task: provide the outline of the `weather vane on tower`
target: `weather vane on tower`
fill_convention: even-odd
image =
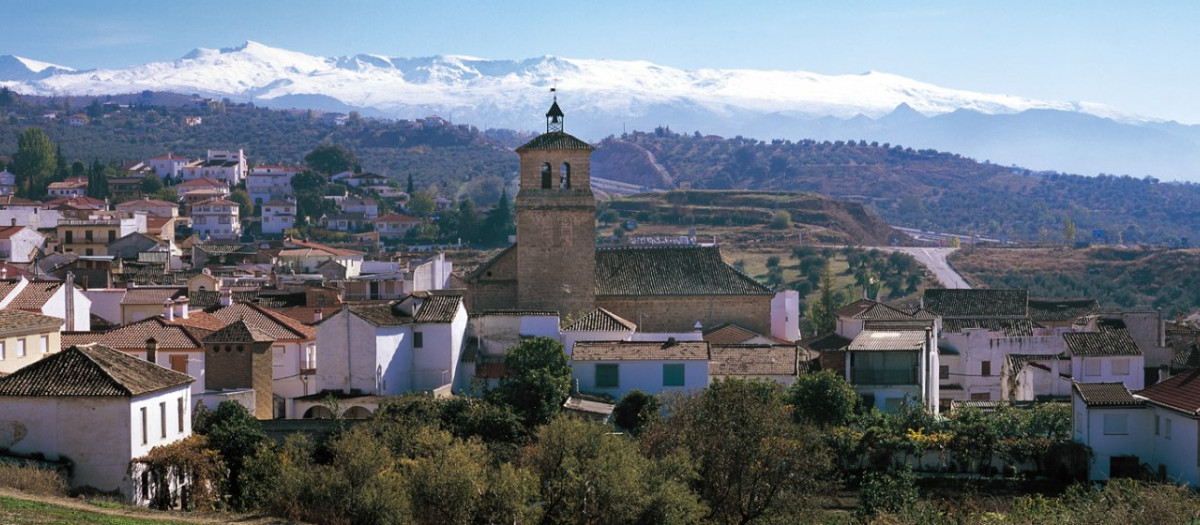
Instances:
[[[563,127],[564,115],[557,103],[557,78],[555,78],[550,91],[553,95],[553,102],[550,110],[546,113],[547,123],[547,133],[554,132],[563,132]]]

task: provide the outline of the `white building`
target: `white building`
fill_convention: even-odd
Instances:
[[[117,491],[130,503],[146,504],[150,499],[148,478],[135,467],[131,468],[131,460],[146,455],[154,447],[175,442],[191,435],[191,399],[189,388],[192,378],[103,346],[93,344],[74,347],[50,356],[0,379],[0,429],[0,447],[12,453],[30,456],[39,454],[51,461],[69,459],[72,465],[70,483],[73,488],[89,487],[102,491]]]
[[[272,200],[285,199],[292,196],[294,192],[291,184],[292,178],[303,170],[298,167],[269,165],[254,167],[247,176],[246,182],[249,195],[254,204],[262,204]]]
[[[7,195],[13,195],[16,190],[16,175],[5,169],[0,172],[0,196]]]
[[[73,178],[65,181],[51,183],[48,187],[48,194],[55,197],[78,197],[86,195],[88,186],[88,182],[86,178]]]
[[[1144,432],[1154,424],[1154,411],[1147,408],[1143,400],[1135,398],[1122,383],[1073,383],[1072,395],[1073,440],[1089,447],[1092,451],[1089,468],[1089,480],[1107,480],[1113,475],[1136,475],[1142,462],[1153,454],[1154,442]]]
[[[140,211],[144,212],[150,217],[160,217],[173,218],[179,216],[179,204],[147,197],[143,197],[142,199],[126,201],[115,206],[116,210],[133,212]]]
[[[18,309],[53,317],[64,319],[63,330],[90,330],[90,300],[81,290],[74,286],[73,274],[67,273],[65,281],[28,280],[23,277],[13,280],[0,280],[0,309]]]
[[[46,241],[45,237],[29,226],[15,226],[0,227],[0,259],[12,263],[29,263],[45,247]]]
[[[571,356],[572,377],[577,381],[579,391],[584,393],[607,394],[619,399],[631,390],[638,389],[650,394],[657,394],[673,391],[690,391],[706,388],[709,383],[709,368],[710,356],[708,343],[703,341],[677,341],[672,339],[667,341],[634,342],[630,341],[581,341],[574,344]]]
[[[262,210],[262,233],[272,235],[281,235],[287,230],[295,227],[296,215],[296,211],[297,207],[295,203],[281,200],[270,200],[261,204]]]
[[[394,395],[409,392],[432,392],[436,394],[449,394],[455,386],[468,320],[461,294],[446,292],[416,293],[402,300],[381,304],[344,304],[341,310],[323,319],[317,326],[316,391],[356,392],[369,395]]]
[[[419,218],[393,213],[373,219],[375,230],[379,235],[381,239],[403,239],[411,230],[420,225],[423,221]]]
[[[241,234],[241,225],[239,207],[238,203],[223,199],[216,199],[196,203],[191,206],[191,215],[194,232],[202,238],[222,240],[237,240]]]
[[[63,323],[63,319],[15,309],[0,309],[0,376],[14,372],[19,369],[60,350],[60,333]]]
[[[173,187],[182,198],[194,192],[214,192],[213,194],[228,196],[231,192],[229,184],[210,178],[200,178],[185,181]]]
[[[170,153],[166,154],[157,156],[147,160],[142,163],[160,177],[167,177],[178,178],[183,167],[189,164],[190,160],[184,157]]]
[[[1141,390],[1145,385],[1145,376],[1143,372],[1143,353],[1126,329],[1106,329],[1099,332],[1066,333],[1061,336],[1065,342],[1071,362],[1071,376],[1076,382],[1091,383],[1120,382],[1133,391]]]
[[[181,177],[185,180],[193,180],[201,178],[208,178],[225,182],[231,185],[238,185],[247,175],[247,163],[244,151],[240,149],[236,151],[214,150],[208,150],[206,161],[196,161],[183,166],[180,171]]]
[[[355,196],[348,196],[342,200],[341,205],[342,210],[348,214],[362,213],[367,220],[373,220],[379,217],[378,212],[378,203],[375,199],[369,198],[362,198]]]
[[[870,323],[856,335],[847,348],[845,359],[846,379],[866,401],[867,405],[893,414],[905,403],[919,403],[934,414],[939,413],[940,387],[938,380],[939,360],[936,339],[931,325],[924,330],[916,329],[873,329]]]
[[[1134,475],[1139,473],[1139,465],[1145,465],[1154,473],[1170,482],[1195,487],[1200,486],[1200,449],[1197,445],[1200,434],[1200,368],[1170,378],[1133,394],[1121,383],[1076,383],[1073,397],[1074,439],[1090,447],[1093,453],[1093,462],[1089,471],[1091,479],[1103,480],[1117,474]]]

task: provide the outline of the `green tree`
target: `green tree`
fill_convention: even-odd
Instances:
[[[50,181],[56,170],[58,161],[55,152],[55,146],[43,130],[36,127],[25,128],[18,138],[18,148],[12,159],[11,170],[16,176],[16,180],[18,195],[27,198],[36,199],[45,195]]]
[[[918,501],[919,495],[915,481],[915,476],[906,465],[903,469],[891,472],[867,472],[864,476],[856,512],[864,518],[871,518],[881,513],[898,514],[914,506]]]
[[[145,194],[153,194],[163,189],[164,185],[158,175],[151,173],[146,176],[142,181],[141,186],[142,192]]]
[[[614,422],[620,427],[628,430],[636,435],[648,424],[658,418],[661,404],[657,397],[648,394],[638,389],[634,389],[624,395],[614,408],[613,412]]]
[[[484,242],[490,245],[507,245],[509,236],[515,232],[515,218],[507,192],[507,188],[503,188],[500,198],[495,207],[488,212],[484,227],[485,231]]]
[[[708,519],[716,523],[743,524],[775,520],[779,522],[804,522],[804,516],[815,508],[818,500],[832,492],[834,473],[829,451],[811,426],[794,424],[784,404],[781,387],[775,382],[728,379],[716,381],[700,392],[668,399],[665,419],[651,426],[643,435],[644,446],[653,458],[678,450],[686,450],[699,468],[694,486],[710,508]]]
[[[257,503],[246,498],[241,477],[243,469],[258,447],[266,438],[262,425],[243,405],[233,401],[224,401],[218,405],[217,409],[204,417],[198,417],[194,430],[208,437],[209,446],[220,454],[228,470],[227,492],[232,506],[237,509],[252,508]]]
[[[414,179],[411,173],[407,175],[407,180],[406,193],[411,196],[415,193]]]
[[[358,158],[350,151],[339,144],[323,144],[316,147],[304,156],[304,160],[309,168],[324,175],[330,175],[353,170],[358,164]]]
[[[418,217],[427,217],[434,211],[435,207],[434,199],[428,195],[423,193],[419,193],[414,195],[410,195],[410,199],[407,205],[407,211],[411,214]]]
[[[470,198],[466,198],[459,203],[458,210],[458,217],[457,234],[458,238],[465,242],[477,242],[481,238],[483,218],[476,209],[474,203]]]
[[[502,378],[498,388],[490,392],[494,399],[512,407],[528,429],[546,423],[561,411],[561,406],[568,395],[570,387],[571,370],[562,344],[548,337],[529,338],[509,349],[505,357],[506,377]]]
[[[818,299],[811,305],[809,315],[812,331],[817,334],[832,332],[836,327],[836,320],[834,312],[840,305],[833,288],[834,277],[830,265],[826,259],[821,270],[820,277],[820,294]]]
[[[851,385],[840,375],[830,370],[824,370],[819,372],[803,375],[788,389],[787,400],[792,406],[793,417],[796,421],[812,423],[824,427],[845,425],[853,415],[859,397]]]
[[[1074,241],[1076,237],[1076,226],[1074,222],[1071,218],[1067,217],[1068,218],[1064,218],[1063,226],[1064,230],[1064,240],[1066,243],[1070,243]]]
[[[785,210],[779,210],[773,215],[770,224],[770,229],[788,229],[792,227],[792,218],[789,212]]]
[[[230,195],[230,200],[239,204],[239,216],[242,218],[251,217],[254,213],[254,206],[246,190],[240,188],[233,191]]]

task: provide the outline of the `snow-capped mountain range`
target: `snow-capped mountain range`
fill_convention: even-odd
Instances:
[[[882,72],[832,76],[804,72],[736,69],[683,70],[641,61],[572,59],[549,56],[517,61],[454,56],[396,58],[367,54],[327,59],[247,41],[235,49],[197,49],[174,61],[149,63],[121,69],[78,70],[9,55],[0,56],[0,84],[20,93],[42,95],[102,95],[131,93],[146,90],[192,93],[276,107],[299,107],[338,111],[359,110],[366,116],[413,118],[433,114],[482,127],[537,129],[549,100],[549,87],[556,87],[567,118],[567,130],[588,139],[661,125],[680,131],[772,138],[858,139],[888,141],[916,148],[930,147],[1032,168],[1093,173],[1153,174],[1168,179],[1200,178],[1195,161],[1188,167],[1175,162],[1200,160],[1198,128],[1153,120],[1099,104],[1050,101],[949,89]],[[1123,140],[1117,152],[1135,152],[1146,162],[1132,162],[1106,145],[1109,134]],[[1180,148],[1189,152],[1164,164],[1162,156],[1176,156]],[[1155,143],[1154,152],[1141,152],[1146,143]]]

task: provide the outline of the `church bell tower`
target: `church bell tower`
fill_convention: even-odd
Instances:
[[[595,306],[595,199],[590,187],[590,156],[594,147],[564,131],[564,115],[555,98],[546,116],[546,132],[517,149],[520,160],[520,188],[515,200],[517,239],[517,304],[520,309],[557,310],[561,316],[577,316],[591,311]]]

